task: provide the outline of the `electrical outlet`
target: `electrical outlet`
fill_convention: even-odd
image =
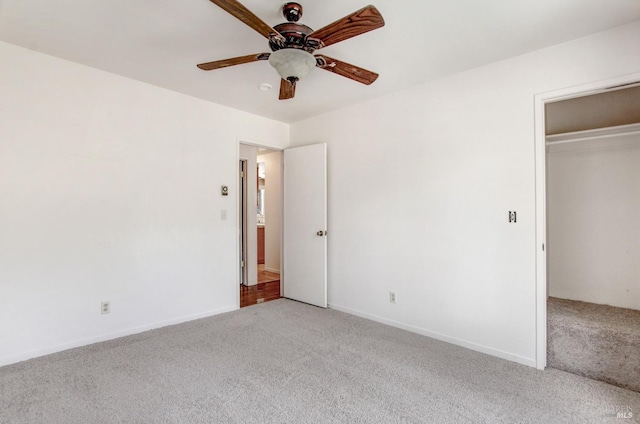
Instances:
[[[101,314],[109,314],[110,312],[110,301],[105,301],[101,302]]]
[[[396,292],[392,291],[390,291],[389,294],[389,302],[393,304],[397,303],[396,302]]]

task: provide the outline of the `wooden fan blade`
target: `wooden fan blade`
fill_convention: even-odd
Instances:
[[[317,48],[325,47],[367,32],[383,27],[385,23],[379,11],[373,6],[369,5],[339,20],[311,33],[308,38],[316,39],[320,41],[320,46]]]
[[[268,38],[274,37],[282,39],[284,38],[274,29],[263,21],[238,1],[234,0],[209,0],[250,27],[265,37]]]
[[[244,56],[222,60],[199,64],[196,66],[199,68],[206,71],[218,69],[231,66],[253,62],[261,60],[268,60],[270,53],[262,53],[260,54],[256,54]]]
[[[315,55],[316,59],[320,59],[317,66],[323,69],[348,78],[366,85],[370,85],[378,78],[379,74],[367,70],[323,55]]]
[[[281,80],[281,81],[279,97],[280,100],[285,100],[294,98],[295,94],[296,82],[292,83],[289,81],[282,79]]]

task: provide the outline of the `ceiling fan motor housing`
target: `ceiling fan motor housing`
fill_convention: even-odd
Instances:
[[[307,47],[307,36],[313,32],[311,28],[305,25],[292,22],[288,22],[277,25],[273,27],[280,34],[286,39],[282,44],[278,44],[271,40],[269,41],[269,45],[272,51],[276,51],[283,48],[292,48],[303,49]]]
[[[272,51],[288,48],[304,49],[311,53],[313,52],[315,46],[311,46],[307,40],[307,36],[313,32],[311,28],[305,25],[296,23],[302,16],[303,9],[299,3],[293,2],[286,2],[283,7],[283,14],[288,22],[277,25],[273,27],[278,33],[284,37],[285,41],[270,39],[269,44]]]

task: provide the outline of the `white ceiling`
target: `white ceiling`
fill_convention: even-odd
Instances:
[[[293,122],[461,71],[573,39],[640,19],[640,0],[406,0],[371,0],[385,18],[385,27],[333,45],[318,52],[379,73],[380,77],[372,86],[366,86],[318,68],[298,84],[295,100],[278,101],[279,76],[265,61],[206,72],[195,68],[198,63],[269,51],[266,39],[207,0],[0,0],[0,40],[241,110],[288,123]],[[300,22],[316,30],[366,5],[368,0],[345,0],[303,1],[304,15]],[[242,0],[243,4],[271,26],[285,21],[280,12],[283,0]],[[262,82],[273,85],[273,90],[266,92],[257,89]]]

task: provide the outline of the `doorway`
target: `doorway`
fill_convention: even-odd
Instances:
[[[264,223],[265,253],[264,271],[280,274],[279,289],[280,296],[324,308],[328,307],[327,286],[327,144],[321,143],[289,148],[283,150],[249,144],[239,141],[238,146],[238,160],[247,160],[246,182],[247,188],[245,201],[240,200],[242,190],[238,190],[238,211],[242,203],[247,206],[246,231],[241,235],[243,227],[238,224],[239,246],[246,233],[246,283],[239,285],[249,287],[258,286],[258,191],[260,184],[258,177],[258,156],[265,161]],[[263,303],[266,298],[257,296],[256,303]],[[241,290],[238,290],[238,307],[240,303]],[[272,243],[273,239],[277,241],[275,249]],[[265,277],[271,279],[272,275],[266,273]],[[270,208],[277,208],[277,212],[273,213]],[[238,254],[238,270],[241,262]],[[242,282],[238,273],[238,283]],[[269,163],[276,163],[272,168]]]
[[[637,259],[640,255],[640,227],[636,223],[636,212],[640,207],[640,130],[640,87],[625,86],[600,93],[548,103],[546,107],[547,179],[547,241],[548,245],[547,362],[550,367],[634,390],[640,390],[635,374],[640,364],[640,358],[633,353],[640,351],[640,289],[637,284],[640,273]]]
[[[551,227],[549,218],[557,220],[559,215],[554,212],[554,218],[549,215],[549,188],[548,183],[550,163],[548,153],[550,149],[555,153],[562,151],[578,150],[578,143],[587,141],[580,149],[587,145],[589,149],[601,148],[602,139],[606,139],[605,143],[612,140],[611,134],[621,130],[628,131],[630,122],[618,122],[607,124],[618,128],[608,135],[604,133],[602,128],[608,125],[569,128],[554,135],[550,128],[558,123],[558,115],[551,116],[563,102],[570,106],[565,110],[574,114],[578,121],[585,121],[585,125],[592,125],[596,122],[605,118],[608,106],[591,116],[583,109],[582,100],[588,97],[603,95],[629,88],[637,87],[640,80],[640,73],[619,78],[552,92],[535,95],[536,117],[535,137],[536,143],[536,306],[537,313],[536,368],[543,369],[547,366],[548,336],[548,318],[551,311],[548,307],[548,298],[558,287],[550,287],[551,281],[548,267],[549,253],[559,248],[558,239],[549,236],[549,231],[557,227],[557,221]],[[575,206],[565,210],[564,218],[582,219],[575,212],[583,212]],[[613,113],[612,120],[620,117],[620,113]],[[553,257],[555,266],[558,266],[557,258]],[[606,145],[608,150],[615,142]],[[585,174],[588,179],[594,176]],[[550,147],[549,141],[556,145]],[[571,117],[566,122],[572,122]]]
[[[241,308],[281,298],[281,237],[282,207],[282,151],[245,144],[240,144],[239,177],[239,208],[238,225],[240,253],[240,273],[239,304]]]

